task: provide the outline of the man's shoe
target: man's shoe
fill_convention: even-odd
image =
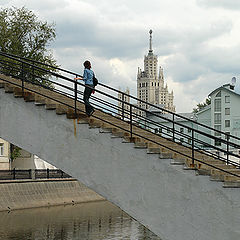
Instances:
[[[87,113],[88,117],[89,117],[95,112],[94,108],[90,113]]]
[[[90,112],[89,116],[90,116],[96,111],[94,109]]]

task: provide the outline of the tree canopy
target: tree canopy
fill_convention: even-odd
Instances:
[[[211,99],[210,98],[206,98],[205,101],[205,102],[197,104],[197,107],[193,109],[193,113],[196,113],[200,111],[205,107],[206,107],[206,106],[211,104]]]
[[[56,37],[55,28],[55,24],[53,23],[49,24],[45,21],[40,21],[36,15],[31,11],[24,7],[20,8],[13,7],[9,8],[0,8],[0,51],[16,55],[45,63],[51,65],[56,65],[56,61],[53,57],[51,52],[47,48],[50,44]]]

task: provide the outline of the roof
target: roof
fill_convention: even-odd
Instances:
[[[188,118],[186,119],[184,119],[175,115],[176,117],[175,116],[175,121],[189,121],[187,119],[191,120],[195,121],[196,120],[196,116],[195,113],[179,113],[177,114],[183,117]],[[172,120],[173,118],[172,116],[174,115],[167,113],[166,114],[162,114],[161,117],[166,118]],[[159,122],[167,122],[169,121],[159,118]]]
[[[210,104],[208,105],[207,105],[201,109],[201,110],[196,113],[197,115],[204,112],[205,111],[209,110],[211,108],[211,104]]]
[[[230,84],[226,84],[218,88],[211,92],[208,96],[210,96],[217,92],[221,90],[225,90],[238,96],[240,96],[240,94],[235,91],[229,89],[226,87],[230,86]]]
[[[162,109],[165,109],[165,104],[155,104],[155,106],[150,106],[150,109],[149,107],[148,111],[153,112],[162,112],[162,110],[160,110]],[[160,107],[161,109],[160,108],[159,110]]]
[[[179,113],[177,114],[183,117],[187,118],[191,120],[195,120],[196,118],[196,114],[194,113]],[[180,118],[182,117],[176,117],[176,121],[188,121],[185,119]]]

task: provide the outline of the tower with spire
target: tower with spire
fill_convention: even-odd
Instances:
[[[159,105],[164,108],[170,111],[175,112],[175,107],[173,104],[173,91],[169,92],[167,84],[165,86],[164,81],[163,69],[160,65],[159,71],[157,70],[158,66],[158,56],[153,54],[152,41],[152,30],[149,31],[150,36],[149,43],[149,49],[148,54],[144,56],[144,68],[143,72],[140,68],[138,68],[137,79],[137,97],[142,100],[150,103],[155,105]],[[149,106],[143,103],[139,102],[138,106],[147,110]],[[145,113],[140,112],[141,115]]]

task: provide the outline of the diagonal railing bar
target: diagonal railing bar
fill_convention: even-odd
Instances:
[[[100,95],[110,99],[109,102],[98,97],[91,97],[94,106],[104,109],[103,113],[115,118],[128,125],[127,129],[101,117],[92,115],[92,117],[107,123],[130,134],[130,136],[136,136],[156,144],[179,154],[190,159],[191,156],[188,155],[154,140],[149,136],[160,136],[153,132],[155,127],[165,127],[161,123],[153,121],[150,119],[144,117],[133,111],[133,107],[136,110],[143,111],[178,126],[192,130],[192,138],[188,135],[179,131],[173,125],[172,132],[172,137],[177,140],[181,137],[192,139],[192,144],[184,145],[184,147],[192,150],[192,159],[194,164],[194,160],[212,167],[226,173],[239,177],[239,175],[233,173],[217,167],[208,163],[201,159],[196,158],[194,152],[196,151],[206,155],[210,155],[209,151],[202,149],[194,143],[205,143],[201,140],[195,138],[194,133],[200,134],[209,139],[216,140],[220,140],[222,144],[226,144],[227,150],[217,147],[212,144],[206,143],[210,148],[217,150],[227,155],[227,159],[220,157],[217,158],[229,164],[231,164],[239,167],[239,165],[229,159],[229,156],[233,156],[238,158],[240,157],[229,150],[229,146],[240,148],[240,145],[229,140],[230,139],[240,140],[238,137],[230,135],[227,140],[218,138],[210,134],[195,128],[187,126],[174,120],[174,119],[179,118],[187,120],[197,125],[205,128],[214,132],[218,132],[223,135],[227,135],[225,133],[199,123],[180,115],[171,112],[149,103],[140,100],[133,96],[127,94],[99,82],[99,86],[115,92],[120,93],[131,98],[160,110],[172,114],[172,119],[141,108],[130,103],[124,101],[124,98],[120,99],[111,94],[98,89],[93,89]],[[69,98],[74,102],[75,97],[75,102],[72,106],[53,97],[38,92],[23,85],[23,89],[36,93],[75,110],[83,113],[84,111],[76,107],[76,100],[77,101],[83,103],[83,100],[80,101],[79,95],[83,95],[82,91],[77,90],[76,86],[84,87],[84,84],[75,81],[58,73],[54,72],[48,69],[55,69],[57,71],[61,71],[74,76],[81,76],[81,75],[59,68],[16,56],[0,52],[0,56],[13,60],[14,62],[3,60],[5,61],[0,60],[0,72],[4,72],[4,67],[17,73],[19,75],[12,74],[15,78],[20,78],[19,74],[22,75],[21,80],[36,85],[43,87],[50,91],[52,91]],[[142,125],[144,125],[138,121],[145,121],[145,123],[150,123],[154,126],[148,126],[149,130],[145,129],[149,137],[143,136],[133,130],[133,126],[143,130]],[[115,101],[129,105],[129,110],[125,109],[125,115],[121,120],[116,112],[116,111],[121,112],[121,108],[110,101]],[[40,83],[33,82],[28,79],[24,79],[24,75],[33,80],[39,78],[46,82],[53,84],[63,89],[52,88],[44,86]],[[63,80],[73,85],[73,87],[57,82],[58,79]],[[5,79],[0,79],[2,80],[21,87],[21,86]],[[173,142],[168,138],[161,136],[160,137],[171,142]],[[45,69],[36,65],[36,64],[50,68]],[[50,76],[56,78],[56,80],[50,79]],[[69,91],[70,93],[64,92],[64,89]],[[42,76],[37,75],[38,72],[42,74]]]
[[[165,145],[153,140],[141,135],[137,133],[134,133],[134,135],[135,135],[158,145],[168,149],[177,153],[185,157],[189,158],[189,156],[175,149]],[[239,175],[229,172],[228,171],[215,166],[211,164],[207,163],[201,159],[195,158],[194,160],[216,169],[224,172],[237,177],[240,177]],[[42,96],[46,97],[57,102],[65,105],[71,108],[75,108],[71,105],[67,104],[49,96],[38,92],[34,90],[29,88],[25,88],[25,89],[35,93]],[[104,119],[97,117],[98,116],[93,116],[93,117],[120,129],[125,131],[129,133],[131,133],[131,131],[115,124],[109,121],[107,121]],[[10,81],[0,78],[2,80],[17,86],[21,86]],[[80,109],[77,110],[83,113],[84,113],[84,111]],[[149,132],[149,134],[154,134],[151,132]],[[123,120],[118,118],[118,120]],[[137,127],[139,127],[138,125]]]
[[[211,135],[200,131],[196,129],[194,129],[195,132],[200,133],[204,135],[214,139],[215,138]],[[63,78],[66,80],[70,80],[70,81],[74,82],[74,81],[70,79],[55,73],[51,73],[55,76]],[[124,102],[124,101],[118,99],[108,95],[109,94],[104,94],[104,93],[98,90],[96,90],[102,94],[107,95],[109,97],[111,97],[116,100]],[[163,118],[165,120],[173,122],[172,120],[158,115],[158,117]],[[47,70],[43,69],[40,70],[48,71],[47,72],[49,75],[51,72]],[[178,123],[177,124],[181,126],[186,127],[185,125]],[[221,141],[221,142],[225,143],[226,142],[223,138]],[[229,143],[231,146],[231,142],[228,141],[228,145]],[[17,59],[15,58],[11,57],[15,60]],[[77,84],[84,85],[80,83],[79,83]],[[36,68],[40,69],[39,67]],[[193,130],[192,128],[189,129]],[[236,145],[235,142],[234,145]],[[179,116],[181,117],[180,114]],[[137,108],[139,108],[138,106]]]
[[[212,135],[208,135],[208,137],[212,137]],[[185,127],[185,125],[182,125],[183,127]],[[165,118],[165,120],[169,120]],[[115,98],[116,101],[117,99]],[[108,95],[109,96],[109,95]],[[181,125],[181,124],[180,124]],[[197,131],[197,130],[196,131]],[[206,134],[205,134],[206,135]]]
[[[156,144],[180,154],[188,158],[189,158],[189,156],[181,152],[170,147],[160,143],[148,138],[137,133],[134,133],[134,135],[135,135],[149,141],[150,140],[151,142]],[[40,93],[32,89],[28,88],[25,89],[35,93],[48,98],[55,101],[65,105],[71,108],[75,108],[74,107],[70,105],[60,101],[47,95]],[[232,175],[238,177],[240,177],[239,175],[229,172],[223,169],[217,167],[211,164],[207,163],[202,160],[196,158],[195,160],[199,162],[207,165],[216,169]],[[107,121],[104,119],[100,118],[96,116],[92,116],[113,126],[130,133],[130,130],[124,128],[109,121]],[[0,78],[2,80],[17,86],[21,86],[10,81]],[[79,109],[77,111],[84,112],[83,110]],[[152,135],[152,132],[148,132],[151,133]],[[121,120],[120,118],[119,120]]]
[[[172,113],[172,112],[168,110],[155,105],[137,98],[129,94],[127,94],[119,90],[113,88],[109,86],[102,83],[99,83],[99,85],[116,92],[124,95],[131,98],[132,99],[136,100],[160,110],[166,112],[170,114],[174,114],[174,116],[178,117],[185,120],[189,121],[193,123],[196,123],[196,122],[184,116],[178,115],[180,114]],[[82,77],[82,76],[78,74],[61,68],[49,65],[44,63],[38,62],[37,61],[22,57],[18,57],[21,59],[42,65],[54,69],[76,76]],[[197,126],[198,125],[206,128],[215,132],[217,132],[221,134],[226,135],[226,133],[216,129],[210,127],[201,123],[197,123]],[[11,56],[15,58],[16,60],[16,56],[14,55],[1,52],[0,51],[0,55]],[[232,138],[239,140],[240,140],[240,138],[239,138],[236,136],[231,135],[231,139]],[[170,119],[166,119],[169,121],[173,123],[176,123],[172,120]],[[188,128],[192,129],[191,127]],[[119,101],[121,101],[120,98]],[[127,104],[126,101],[125,103]],[[177,124],[179,124],[178,122]],[[184,127],[186,127],[185,125]],[[196,130],[195,128],[194,130]]]
[[[147,102],[139,99],[131,95],[125,93],[119,90],[113,88],[102,83],[99,83],[99,85],[111,90],[129,97],[142,103],[146,104],[155,108],[173,115],[182,119],[187,120],[191,122],[196,124],[196,122],[188,118],[172,112],[168,110]],[[79,76],[81,77],[82,76],[78,74],[61,68],[52,66],[44,63],[38,62],[37,61],[22,57],[18,57],[18,58],[35,63],[46,66],[50,68],[65,72],[71,74],[75,76]],[[227,134],[223,132],[205,125],[201,123],[197,123],[198,126],[201,126],[213,131],[225,135]],[[180,126],[186,127],[185,125],[178,123],[177,123],[172,120],[168,118],[162,117],[158,115],[158,117],[159,117],[170,122],[177,124]],[[211,138],[213,137],[212,135],[208,134],[207,135],[203,132],[198,132],[198,130],[190,127],[188,127],[188,128]],[[0,52],[0,55],[8,56],[8,55],[12,57],[13,59],[17,60],[17,56],[10,54]],[[230,137],[235,139],[240,140],[237,136],[235,136],[231,135]],[[128,104],[121,99],[117,99],[117,100],[126,104]],[[223,139],[221,139],[222,144],[223,143],[227,143],[228,142]],[[48,70],[44,70],[54,75],[55,73]],[[69,80],[73,82],[75,82],[67,77],[65,80]],[[149,111],[142,109],[146,112],[150,112]],[[60,75],[58,76],[60,76],[64,78],[64,76]],[[135,106],[135,107],[140,109],[139,107]],[[81,85],[83,84],[79,83],[77,83]],[[235,143],[232,144],[236,145]],[[240,149],[240,144],[239,147]]]

